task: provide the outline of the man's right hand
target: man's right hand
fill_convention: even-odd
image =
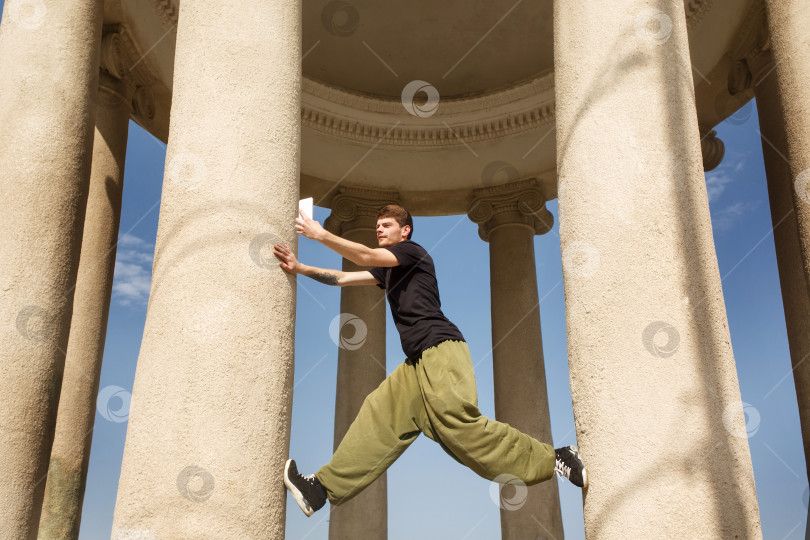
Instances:
[[[292,251],[284,244],[275,244],[273,248],[274,255],[281,260],[279,266],[285,271],[292,274],[297,274],[300,268],[300,264]]]

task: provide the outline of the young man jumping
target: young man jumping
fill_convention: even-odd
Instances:
[[[357,265],[372,267],[369,271],[346,272],[312,267],[300,263],[287,245],[277,244],[273,248],[282,269],[291,274],[301,274],[325,284],[341,286],[374,285],[384,289],[407,357],[366,399],[329,463],[307,477],[299,474],[294,459],[286,462],[283,481],[308,517],[324,505],[327,499],[336,506],[354,497],[384,472],[422,432],[437,443],[453,458],[489,481],[507,473],[530,485],[550,479],[555,472],[580,487],[587,488],[587,472],[575,446],[555,449],[506,424],[486,418],[479,412],[473,367],[467,344],[458,328],[443,315],[433,261],[425,249],[411,240],[413,225],[412,216],[401,206],[387,205],[377,212],[376,231],[379,248],[374,249],[331,234],[303,213],[296,219],[296,233],[318,241]]]

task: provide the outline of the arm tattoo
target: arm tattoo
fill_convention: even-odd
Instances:
[[[329,285],[333,285],[333,286],[338,284],[338,279],[336,276],[326,273],[319,273],[306,276],[309,277],[321,283]]]

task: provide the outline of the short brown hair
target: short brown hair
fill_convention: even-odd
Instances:
[[[380,209],[377,213],[376,219],[379,220],[383,218],[394,218],[400,227],[404,227],[406,225],[410,226],[410,231],[406,240],[410,240],[413,233],[413,222],[412,217],[406,209],[399,205],[389,204]]]

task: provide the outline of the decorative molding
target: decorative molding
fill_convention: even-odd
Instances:
[[[155,85],[155,80],[151,73],[145,54],[141,52],[126,25],[115,25],[105,28],[105,35],[102,42],[102,60],[101,67],[113,75],[126,81],[134,87],[132,109],[134,117],[152,121],[156,113],[154,96],[151,88]],[[105,41],[107,44],[106,51],[104,45]]]
[[[701,142],[702,157],[704,170],[706,172],[713,170],[721,163],[724,156],[725,148],[723,141],[716,136],[717,132],[712,129],[709,133],[702,137]]]
[[[767,30],[765,27],[765,8],[763,0],[754,0],[738,30],[728,50],[728,55],[733,62],[746,57],[750,55],[752,51],[761,45],[763,33],[767,37]]]
[[[386,191],[368,188],[344,186],[339,188],[337,193],[332,199],[330,204],[332,211],[328,218],[324,221],[324,228],[335,235],[342,236],[351,230],[362,228],[374,230],[376,226],[376,215],[379,209],[388,204],[401,204],[399,193],[394,191]]]
[[[481,112],[537,97],[537,95],[554,89],[554,72],[548,72],[508,88],[484,94],[460,98],[441,99],[440,104],[440,114],[450,116],[471,111]],[[317,100],[322,100],[332,104],[343,105],[350,109],[361,110],[366,113],[401,116],[405,118],[415,118],[407,113],[400,99],[376,97],[332,86],[304,76],[302,84],[302,90]],[[427,121],[436,123],[436,120],[421,118],[415,120],[420,125]]]
[[[358,142],[375,143],[390,146],[460,146],[466,143],[490,140],[527,131],[554,121],[553,106],[528,110],[500,119],[451,125],[447,127],[419,127],[415,126],[395,127],[391,124],[373,123],[343,118],[325,111],[317,111],[304,107],[302,111],[302,126],[328,135]]]
[[[479,226],[478,230],[479,236],[484,242],[489,242],[491,232],[500,226],[518,224],[526,226],[536,234],[544,234],[551,230],[553,223],[553,216],[545,206],[547,200],[535,177],[525,180],[481,188],[473,190],[473,199],[468,206],[467,211],[468,217]]]
[[[532,130],[554,122],[553,74],[547,74],[506,90],[475,97],[448,99],[441,102],[441,112],[430,119],[416,119],[407,113],[400,100],[384,99],[353,93],[306,78],[302,82],[302,125],[326,135],[358,142],[395,146],[443,147],[464,145],[473,142],[488,140]]]

